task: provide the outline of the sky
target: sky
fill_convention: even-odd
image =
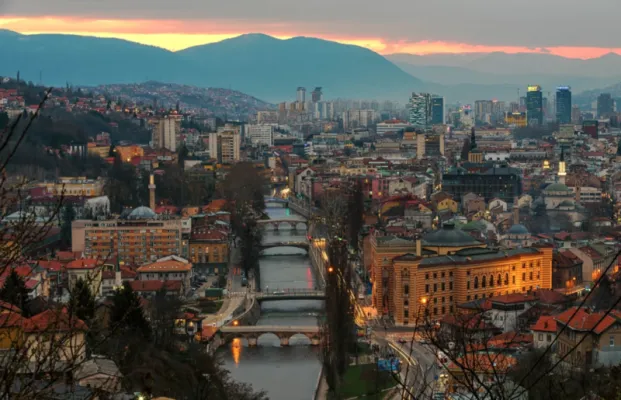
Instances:
[[[263,33],[282,39],[298,36],[309,36],[366,47],[381,54],[403,53],[420,54],[505,52],[510,53],[546,53],[575,58],[594,58],[610,52],[621,53],[621,46],[616,29],[617,17],[621,12],[621,1],[617,0],[478,0],[389,0],[381,1],[359,0],[111,0],[0,0],[0,29],[9,29],[23,34],[60,33],[119,38],[165,48],[174,51],[197,45],[215,42],[247,33]]]

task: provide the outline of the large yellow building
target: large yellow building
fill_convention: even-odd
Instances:
[[[189,247],[189,258],[198,270],[202,273],[219,273],[225,271],[229,260],[229,248],[228,235],[224,232],[211,228],[205,227],[194,229],[190,238]]]
[[[537,289],[550,289],[552,285],[552,247],[545,246],[506,250],[489,249],[485,246],[451,224],[445,224],[443,229],[432,232],[421,239],[413,240],[391,237],[377,237],[372,240],[372,256],[373,304],[381,315],[390,315],[398,325],[414,325],[422,322],[423,315],[435,320],[454,312],[458,304],[479,299],[512,293],[523,293]]]
[[[57,196],[61,195],[68,196],[98,197],[103,195],[105,180],[100,178],[96,179],[88,179],[85,177],[60,177],[59,179],[53,182],[43,182],[38,185],[40,187],[44,187],[47,193],[51,195]]]
[[[116,146],[115,151],[120,158],[124,162],[130,162],[133,157],[144,157],[144,150],[141,146],[135,145],[129,145],[127,146]]]
[[[184,230],[189,232],[190,222],[186,219],[158,219],[155,213],[147,207],[138,207],[125,218],[105,221],[77,220],[72,222],[72,251],[81,252],[87,257],[105,261],[118,255],[120,261],[136,263],[142,263],[155,260],[172,255],[184,256],[187,251],[187,244],[182,237]]]

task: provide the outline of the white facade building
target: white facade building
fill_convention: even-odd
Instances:
[[[273,146],[274,140],[274,125],[259,124],[259,125],[246,125],[247,135],[253,145],[259,145],[263,144],[269,146]]]

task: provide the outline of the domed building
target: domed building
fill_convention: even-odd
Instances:
[[[574,200],[575,196],[574,191],[564,184],[559,182],[548,185],[543,191],[543,197],[547,210],[552,210],[556,209],[559,205],[567,200]]]
[[[131,220],[143,220],[156,219],[157,215],[151,208],[144,206],[139,206],[133,210],[127,215],[126,219]]]
[[[456,228],[454,223],[448,222],[443,225],[442,229],[433,231],[423,236],[422,241],[422,247],[426,250],[431,251],[439,255],[445,255],[453,253],[463,249],[474,248],[482,248],[486,247],[486,244],[479,241],[474,238],[469,234],[461,230]]]
[[[510,228],[505,234],[501,242],[503,247],[508,248],[513,248],[528,247],[532,245],[532,240],[531,235],[529,231],[524,225],[518,223],[511,226]]]

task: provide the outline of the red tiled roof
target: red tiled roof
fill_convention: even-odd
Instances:
[[[487,353],[471,353],[459,358],[454,362],[450,362],[447,368],[450,370],[459,370],[462,374],[464,370],[471,371],[478,373],[485,373],[504,374],[511,368],[516,365],[517,361],[514,357],[508,356],[500,353],[498,354],[485,352]]]
[[[182,286],[182,282],[177,280],[173,281],[149,280],[135,280],[130,282],[132,289],[137,292],[155,292],[160,290],[164,288],[168,291],[180,291]]]
[[[84,330],[88,329],[86,323],[75,316],[70,316],[65,308],[58,310],[54,310],[50,309],[25,320],[23,326],[24,332],[44,332],[55,331],[66,332],[72,330]]]
[[[513,304],[518,303],[531,302],[536,300],[535,296],[530,294],[525,294],[515,293],[513,294],[508,294],[504,295],[496,296],[491,299],[492,303]]]
[[[66,268],[69,269],[92,269],[98,266],[99,264],[97,260],[95,259],[78,259],[76,260],[70,261],[70,262],[66,264]]]
[[[157,261],[153,263],[144,265],[138,268],[136,271],[140,273],[145,272],[186,272],[192,270],[192,263],[188,262],[185,262],[173,259],[169,259],[167,260]]]
[[[532,345],[533,341],[533,334],[522,334],[515,332],[510,331],[495,336],[491,338],[488,342],[488,347],[497,349],[502,348],[506,349],[513,348],[528,346]]]
[[[36,265],[41,267],[51,272],[60,272],[62,269],[63,265],[61,262],[52,260],[48,261],[49,260],[40,260],[36,262]]]
[[[554,316],[541,316],[534,325],[529,328],[533,331],[542,332],[556,332],[557,328],[557,323]]]
[[[596,312],[592,313],[584,308],[572,307],[555,317],[556,321],[568,326],[571,329],[578,331],[587,331],[591,330],[598,335],[602,333],[621,319],[621,312],[614,310],[604,317],[605,313],[603,312]]]

